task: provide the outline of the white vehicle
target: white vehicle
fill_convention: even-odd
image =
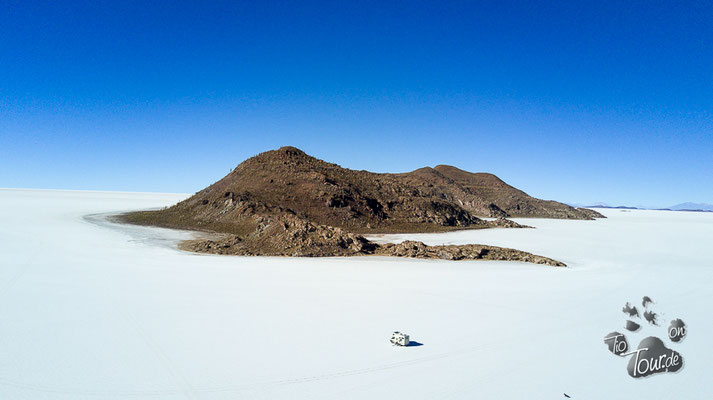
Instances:
[[[393,345],[402,346],[408,346],[409,342],[410,342],[409,335],[396,331],[397,332],[393,332],[390,341]]]

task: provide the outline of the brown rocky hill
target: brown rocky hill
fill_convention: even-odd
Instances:
[[[526,227],[505,218],[510,216],[585,219],[602,216],[593,210],[576,209],[561,203],[536,199],[510,186],[491,174],[471,173],[449,166],[426,167],[409,173],[392,174],[350,170],[312,157],[293,147],[285,147],[262,153],[243,162],[224,178],[174,206],[162,210],[133,212],[119,217],[123,222],[217,232],[211,239],[198,239],[182,243],[181,248],[192,251],[219,254],[289,256],[330,256],[377,255],[458,260],[490,259],[522,261],[563,267],[561,262],[518,250],[473,244],[458,246],[428,246],[418,242],[406,242],[399,244],[377,244],[363,237],[359,233],[414,232],[433,232],[454,229],[499,227],[518,228]],[[479,217],[494,217],[487,221]]]
[[[561,203],[536,199],[508,185],[494,175],[482,173],[472,173],[450,166],[440,165],[434,168],[426,167],[409,173],[393,174],[351,170],[314,158],[293,147],[285,147],[262,153],[243,162],[225,177],[186,200],[164,210],[129,214],[126,219],[132,222],[246,235],[275,218],[284,219],[288,217],[358,233],[409,232],[423,232],[462,228],[483,228],[493,226],[514,226],[518,224],[501,219],[509,216],[580,219],[589,219],[602,216],[593,210],[577,209]],[[498,221],[486,221],[478,217],[499,217]]]

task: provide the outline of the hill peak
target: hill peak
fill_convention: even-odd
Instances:
[[[300,149],[296,147],[292,146],[283,146],[278,149],[273,151],[287,154],[290,155],[306,155],[306,153]]]
[[[284,146],[277,149],[263,152],[246,160],[237,166],[238,169],[253,168],[259,168],[261,169],[267,166],[278,164],[291,164],[317,159],[307,154],[298,148],[291,146]]]
[[[277,149],[264,152],[258,155],[262,158],[268,158],[272,157],[281,158],[296,158],[311,157],[299,148],[291,146],[284,146]]]
[[[480,172],[470,172],[457,167],[450,165],[440,164],[432,168],[437,171],[442,173],[461,174],[474,175],[486,177],[498,177],[495,175],[490,173]]]

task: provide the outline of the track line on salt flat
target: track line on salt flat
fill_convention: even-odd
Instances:
[[[136,318],[124,312],[123,316],[126,321],[134,327],[136,331],[147,346],[158,360],[161,365],[177,384],[178,389],[150,390],[87,390],[80,388],[55,387],[46,385],[21,382],[0,377],[0,385],[38,392],[58,395],[92,397],[124,397],[169,396],[180,395],[191,400],[196,399],[194,389],[171,360],[159,346],[150,338]]]
[[[107,398],[108,397],[136,397],[157,396],[180,395],[182,394],[180,390],[114,390],[110,391],[94,390],[86,390],[78,388],[70,388],[56,387],[45,385],[20,382],[0,377],[0,385],[31,391],[57,395]]]
[[[455,353],[460,353],[460,351],[450,352],[372,367],[355,369],[291,379],[269,381],[237,386],[194,388],[184,379],[180,373],[176,372],[170,360],[161,355],[162,351],[152,346],[150,339],[146,338],[147,344],[159,359],[170,374],[180,383],[181,389],[153,390],[126,390],[98,391],[56,387],[14,381],[0,377],[0,384],[19,388],[48,393],[81,396],[91,396],[102,397],[106,396],[121,397],[183,395],[194,400],[196,394],[205,393],[225,393],[256,389],[263,389],[286,385],[305,383],[363,374],[401,367],[449,357]]]
[[[2,299],[15,285],[30,269],[34,268],[34,264],[31,263],[37,258],[39,252],[33,252],[30,257],[23,263],[24,267],[19,267],[19,270],[13,275],[10,278],[0,289],[0,299]],[[42,248],[44,246],[44,242],[39,242],[39,248]]]
[[[370,367],[351,369],[290,379],[276,380],[243,385],[215,387],[193,387],[162,349],[148,336],[136,318],[127,314],[125,318],[132,323],[143,340],[166,370],[174,379],[180,388],[175,390],[160,390],[96,391],[76,390],[65,388],[55,388],[47,386],[22,383],[0,378],[0,384],[49,393],[74,395],[95,396],[112,396],[119,397],[182,395],[190,399],[195,399],[197,394],[214,393],[225,393],[267,389],[281,386],[315,382],[373,373],[397,368],[401,368],[454,357],[470,357],[471,354],[487,348],[489,344],[482,344],[452,351],[439,353],[428,356]],[[463,392],[466,388],[461,387],[443,393],[444,397]],[[503,307],[513,310],[524,311],[516,308]],[[490,306],[496,306],[496,304],[484,304]],[[495,375],[492,373],[487,376]]]
[[[195,399],[194,393],[194,389],[188,380],[180,371],[180,370],[170,358],[163,350],[150,336],[144,329],[136,317],[125,312],[124,317],[131,322],[145,343],[151,350],[164,368],[173,378],[181,389],[181,393],[188,399]]]
[[[479,351],[489,345],[485,343],[473,347],[435,354],[428,356],[370,367],[343,370],[338,372],[329,373],[307,376],[299,378],[270,381],[263,382],[238,386],[230,386],[211,388],[197,388],[196,392],[204,393],[211,392],[226,392],[246,390],[254,388],[265,388],[327,380],[338,378],[353,376],[421,364],[432,361],[454,357],[461,357],[469,353]]]

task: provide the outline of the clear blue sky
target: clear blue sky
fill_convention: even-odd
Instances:
[[[535,2],[239,2],[41,2],[4,0],[0,6],[0,187],[19,187],[141,191],[194,192],[218,179],[246,157],[288,144],[348,168],[395,172],[449,163],[467,170],[491,172],[534,196],[570,202],[665,206],[684,201],[713,203],[713,12],[712,2]]]

